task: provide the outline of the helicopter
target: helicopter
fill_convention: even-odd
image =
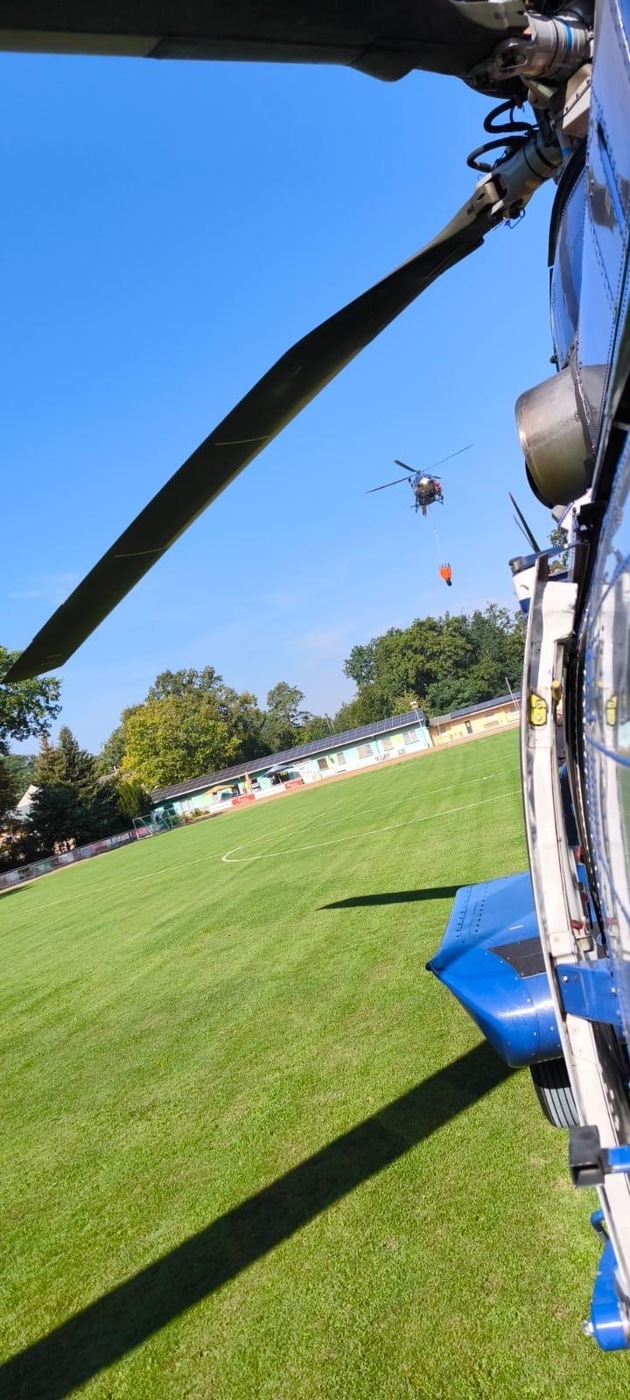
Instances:
[[[414,509],[426,517],[428,508],[437,502],[444,504],[444,496],[440,477],[435,475],[434,468],[469,450],[472,444],[469,445],[432,464],[427,470],[417,470],[399,459],[394,459],[395,464],[406,471],[409,475],[370,489],[366,494],[371,494],[404,482],[408,482],[412,489],[414,500]]]
[[[426,517],[428,508],[437,502],[443,505],[444,497],[440,478],[411,468],[398,459],[394,459],[395,464],[407,471],[410,475],[372,489],[366,494],[371,494],[375,492],[406,481],[411,487],[414,499],[414,508],[416,512],[420,510],[423,516]]]
[[[23,680],[61,666],[192,522],[312,398],[437,278],[478,249],[495,228],[517,220],[542,184],[555,182],[549,257],[554,375],[522,395],[515,409],[529,486],[567,532],[569,567],[554,573],[552,552],[534,548],[510,561],[516,595],[527,620],[521,723],[521,765],[529,870],[459,893],[441,946],[429,964],[509,1064],[529,1067],[546,1117],[569,1130],[569,1171],[576,1187],[596,1187],[601,1204],[592,1221],[603,1246],[586,1330],[604,1350],[630,1348],[630,842],[628,776],[630,769],[630,564],[630,5],[623,0],[423,0],[375,0],[367,7],[350,0],[270,0],[263,9],[254,0],[182,5],[173,0],[129,0],[124,9],[105,0],[65,0],[54,8],[5,0],[0,17],[0,49],[111,54],[140,57],[338,63],[390,82],[418,69],[457,77],[498,104],[484,119],[485,140],[467,156],[477,182],[452,220],[417,254],[305,336],[273,366],[164,485],[14,662],[5,680]],[[533,268],[515,263],[515,286],[522,295]]]
[[[368,495],[407,481],[412,488],[415,512],[421,511],[422,516],[426,518],[428,509],[436,503],[444,504],[444,495],[440,477],[434,474],[433,468],[469,450],[474,444],[470,444],[435,463],[426,470],[416,470],[399,459],[394,459],[395,464],[405,470],[409,475],[369,490]],[[447,587],[452,587],[452,568],[450,563],[441,563],[437,571]],[[436,542],[439,547],[438,533],[434,525],[433,530]]]

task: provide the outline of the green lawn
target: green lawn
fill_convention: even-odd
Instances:
[[[593,1399],[629,1396],[630,1361],[603,1357],[581,1336],[598,1252],[587,1220],[595,1199],[568,1184],[565,1135],[545,1125],[526,1073],[508,1075],[469,1020],[423,966],[440,939],[458,885],[525,868],[516,734],[511,733],[424,757],[169,833],[39,881],[0,898],[4,998],[0,1029],[2,1064],[3,1397],[53,1400],[81,1389],[90,1400],[381,1400]]]

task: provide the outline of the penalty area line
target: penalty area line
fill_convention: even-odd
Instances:
[[[251,863],[275,858],[279,856],[295,854],[339,844],[343,844],[372,835],[379,835],[415,824],[431,821],[436,822],[447,816],[499,801],[518,792],[519,788],[513,788],[504,793],[474,802],[453,807],[440,812],[432,813],[408,820],[358,833],[298,847],[282,849],[261,855],[247,856],[237,856],[236,852],[245,849],[249,842],[231,849],[221,857],[222,863]]]

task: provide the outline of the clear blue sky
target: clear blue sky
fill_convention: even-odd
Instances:
[[[145,502],[267,367],[297,338],[399,263],[435,234],[465,200],[476,179],[464,159],[481,140],[486,102],[453,80],[417,74],[390,86],[343,69],[5,56],[0,59],[2,206],[2,417],[4,645],[21,648]],[[541,192],[518,228],[496,230],[483,249],[436,284],[312,404],[206,513],[62,671],[63,720],[94,750],[115,726],[122,706],[139,701],[160,669],[213,664],[229,684],[264,695],[279,678],[301,686],[310,709],[333,712],[352,693],[341,667],[352,645],[419,615],[513,601],[507,559],[524,547],[505,497],[511,488],[543,537],[552,522],[527,492],[512,409],[519,392],[550,374],[546,258],[550,190]],[[428,464],[471,441],[476,447],[443,470],[446,505],[435,509],[442,555],[455,570],[452,591],[440,581],[431,526],[413,513],[404,486],[369,497],[366,490],[397,475],[392,458]]]

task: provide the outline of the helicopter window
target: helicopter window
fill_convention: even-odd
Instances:
[[[553,264],[551,276],[551,315],[554,344],[560,369],[567,363],[570,351],[577,335],[581,281],[583,233],[585,213],[585,177],[583,169],[580,176],[567,192],[560,187],[556,199],[561,202],[559,209],[554,211],[556,231],[553,253]]]
[[[630,455],[627,451],[618,471],[593,583],[587,629],[584,719],[589,830],[589,841],[604,916],[607,941],[613,963],[626,1035],[630,1032]]]

